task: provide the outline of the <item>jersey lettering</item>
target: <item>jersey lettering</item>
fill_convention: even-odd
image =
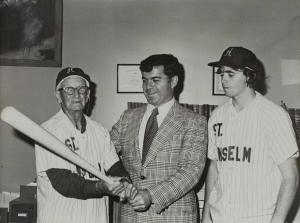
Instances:
[[[65,140],[65,145],[73,152],[74,152],[76,151],[80,149],[75,145],[75,137],[71,137]],[[86,174],[88,172],[78,166],[77,164],[76,167],[76,171],[78,175],[84,177]]]
[[[76,165],[76,170],[78,175],[82,177],[84,177],[85,176],[87,172],[83,169]]]
[[[213,127],[214,135],[220,137],[218,136],[222,136],[221,127],[223,123],[217,123],[213,125]]]
[[[75,137],[71,137],[65,140],[65,145],[73,152],[77,151],[78,149],[79,151],[79,146],[78,148],[75,144]],[[76,171],[79,176],[84,177],[88,174],[89,178],[94,178],[96,177],[92,174],[91,174],[77,165],[76,166]],[[99,162],[98,164],[100,172],[101,171],[101,167]]]
[[[70,138],[65,140],[65,145],[67,145],[70,150],[75,151],[79,150],[79,148],[75,146],[75,142],[73,141],[75,141],[75,137],[70,137]]]
[[[241,149],[237,146],[229,146],[227,147],[218,147],[218,153],[219,161],[234,161],[241,162],[239,161],[251,163],[250,162],[251,160],[251,154],[252,148],[250,147],[248,148],[244,146],[243,149]]]

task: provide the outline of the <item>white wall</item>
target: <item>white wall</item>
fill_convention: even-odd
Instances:
[[[181,102],[199,104],[220,104],[226,99],[221,96],[212,96],[211,91],[212,83],[211,68],[207,66],[208,62],[218,59],[225,48],[231,45],[241,45],[252,49],[264,63],[269,76],[270,90],[266,96],[278,103],[283,99],[289,107],[300,107],[300,85],[282,86],[281,81],[280,59],[287,58],[300,59],[299,41],[300,31],[296,29],[296,36],[291,35],[288,28],[293,18],[299,15],[300,4],[298,0],[279,1],[275,0],[262,1],[258,0],[249,1],[235,0],[226,1],[214,0],[198,1],[184,0],[136,1],[131,0],[117,1],[90,1],[69,0],[64,2],[63,43],[63,66],[76,66],[81,67],[88,73],[97,84],[97,101],[92,117],[103,124],[108,130],[116,122],[121,113],[126,107],[127,101],[144,101],[143,94],[116,94],[117,63],[138,63],[147,56],[157,53],[171,53],[178,57],[185,67],[186,73],[185,89],[181,97]],[[55,79],[60,68],[18,67],[0,67],[0,109],[8,105],[14,105],[34,120],[39,123],[45,120],[58,109],[53,93]],[[35,178],[34,151],[31,145],[15,135],[12,129],[2,122],[0,126],[0,165],[0,190],[17,191],[20,184],[26,184]]]

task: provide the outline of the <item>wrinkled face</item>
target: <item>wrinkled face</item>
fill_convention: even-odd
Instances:
[[[152,71],[148,72],[142,72],[143,87],[143,91],[146,98],[149,104],[151,104],[154,106],[158,106],[163,104],[167,102],[173,98],[173,94],[174,88],[177,85],[178,79],[177,75],[171,78],[164,74],[164,67],[162,66],[155,66],[157,67],[153,67]]]
[[[56,92],[56,96],[63,109],[67,112],[71,113],[77,111],[83,111],[88,100],[90,93],[89,89],[87,88],[86,83],[82,78],[78,77],[70,77],[66,79],[61,83],[61,87]]]
[[[221,69],[221,79],[223,88],[225,92],[225,95],[229,97],[236,97],[240,95],[248,88],[247,85],[247,77],[244,75],[242,70],[237,70],[227,66],[222,66]]]

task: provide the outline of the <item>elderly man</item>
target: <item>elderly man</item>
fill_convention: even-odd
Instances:
[[[37,212],[37,222],[61,223],[64,222],[93,223],[103,223],[108,222],[108,200],[106,195],[118,195],[124,192],[123,184],[120,181],[121,177],[127,177],[127,174],[118,158],[108,132],[101,124],[92,120],[84,114],[84,110],[90,98],[90,77],[79,68],[73,68],[69,67],[60,71],[57,77],[55,92],[57,100],[61,107],[60,111],[41,125],[63,142],[69,149],[83,158],[97,168],[104,174],[120,177],[110,177],[114,183],[111,184],[98,180],[81,168],[63,159],[36,144],[36,158],[37,180],[38,189],[37,194],[38,205]]]
[[[206,118],[180,106],[174,98],[174,88],[183,80],[184,70],[177,58],[169,54],[159,54],[150,56],[141,62],[140,68],[142,75],[144,94],[148,102],[147,106],[134,109],[126,110],[112,129],[111,136],[116,148],[121,154],[123,163],[131,178],[133,183],[138,188],[138,194],[127,204],[121,204],[119,222],[125,223],[168,222],[188,223],[197,222],[197,198],[193,189],[202,175],[206,160],[207,128]]]

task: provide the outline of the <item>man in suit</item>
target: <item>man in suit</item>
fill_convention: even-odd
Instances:
[[[183,107],[174,99],[175,86],[181,86],[179,81],[183,80],[184,70],[177,58],[169,54],[159,54],[150,56],[141,62],[140,66],[143,82],[143,92],[149,104],[139,108],[126,110],[111,130],[111,138],[124,163],[125,168],[128,172],[133,183],[138,188],[138,194],[125,204],[120,204],[120,212],[119,221],[123,223],[130,222],[181,222],[197,222],[197,200],[194,188],[201,176],[205,165],[207,149],[207,125],[206,118]]]

